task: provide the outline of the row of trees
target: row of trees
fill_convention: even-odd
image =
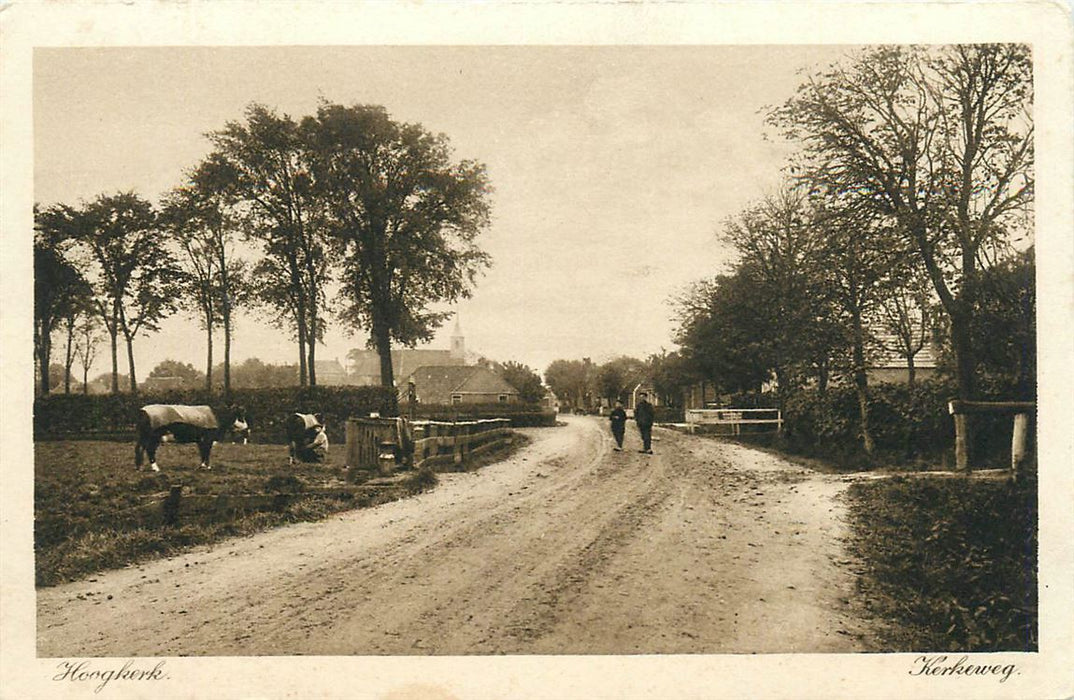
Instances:
[[[256,104],[246,109],[245,118],[208,134],[212,151],[156,206],[131,192],[100,196],[88,203],[35,208],[35,349],[43,393],[48,393],[52,335],[67,323],[104,329],[111,342],[112,392],[119,391],[119,338],[125,342],[131,391],[137,391],[133,340],[158,330],[160,321],[183,308],[198,317],[207,339],[206,386],[213,387],[213,333],[223,331],[223,388],[230,390],[230,350],[236,309],[255,305],[297,341],[300,385],[316,385],[315,357],[332,312],[348,329],[364,331],[381,358],[381,382],[394,385],[390,348],[393,342],[409,346],[429,339],[449,314],[431,308],[470,296],[477,276],[491,261],[475,241],[489,222],[491,189],[482,163],[453,160],[448,138],[416,124],[398,123],[380,106],[321,103],[315,115],[296,120]],[[80,346],[69,332],[68,354]],[[332,300],[325,291],[334,283],[340,291]],[[257,251],[253,258],[243,254],[243,247]]]
[[[850,378],[858,393],[863,448],[871,453],[866,365],[879,336],[913,368],[915,355],[933,338],[942,337],[961,399],[978,398],[980,374],[994,361],[1008,363],[1006,370],[1023,388],[1033,384],[1032,247],[1013,245],[1032,231],[1033,171],[1032,69],[1028,47],[1018,45],[969,45],[942,47],[883,47],[861,50],[844,62],[806,80],[791,99],[769,111],[769,122],[800,147],[781,190],[724,222],[721,236],[739,255],[730,272],[699,283],[679,298],[679,341],[687,371],[728,391],[755,390],[773,377],[781,397],[810,381],[822,390],[833,373]],[[995,356],[1008,340],[1006,357]]]
[[[635,387],[643,383],[651,384],[654,391],[660,395],[660,403],[667,405],[680,405],[682,388],[690,380],[680,354],[663,352],[649,356],[644,360],[628,356],[620,356],[599,364],[593,363],[591,359],[571,360],[559,359],[551,363],[545,371],[545,382],[562,402],[572,407],[589,409],[599,404],[602,400],[610,404],[617,400],[625,400]]]

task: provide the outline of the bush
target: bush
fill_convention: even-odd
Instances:
[[[920,382],[912,386],[905,384],[878,384],[870,386],[868,403],[870,428],[876,447],[875,461],[909,463],[917,461],[939,462],[948,461],[953,452],[954,434],[953,420],[948,411],[948,401],[958,393],[954,383],[940,379]],[[784,411],[784,447],[794,452],[839,462],[867,463],[862,446],[858,400],[853,386],[838,385],[829,387],[823,394],[813,389],[800,390],[788,397]],[[1004,466],[1008,463],[1012,426],[1011,417],[1006,415],[983,415],[974,417],[974,442],[971,448],[976,466],[994,465]],[[988,391],[997,398],[1006,398],[1001,389]]]
[[[246,408],[251,431],[251,442],[282,443],[286,441],[285,420],[292,412],[323,413],[328,427],[330,441],[342,443],[344,439],[344,423],[347,418],[377,412],[387,416],[396,415],[396,403],[394,391],[377,386],[341,387],[236,389],[232,391],[232,401]],[[34,440],[86,437],[118,437],[122,439],[133,439],[137,412],[142,406],[153,403],[202,404],[217,406],[224,404],[221,396],[201,390],[182,390],[157,393],[104,395],[59,395],[34,399]]]
[[[680,407],[658,406],[654,406],[654,420],[658,423],[680,423],[684,421],[684,409]]]
[[[967,652],[1030,651],[1037,650],[1037,504],[1035,483],[962,479],[895,478],[878,482],[859,482],[849,488],[852,535],[849,546],[867,567],[858,584],[867,607],[889,622],[885,651],[963,651]]]

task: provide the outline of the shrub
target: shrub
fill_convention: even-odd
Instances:
[[[232,401],[245,407],[251,428],[251,441],[263,443],[282,443],[286,441],[285,420],[292,412],[323,413],[328,427],[330,441],[343,443],[345,418],[377,412],[386,416],[396,415],[395,391],[376,386],[347,387],[340,387],[236,389],[232,391]],[[219,406],[223,404],[221,396],[201,390],[182,390],[148,394],[84,395],[58,395],[35,399],[34,407],[34,440],[83,437],[108,437],[132,439],[138,410],[148,403],[205,404]]]
[[[680,423],[684,421],[684,408],[664,406],[654,406],[654,420],[658,423]]]
[[[877,384],[869,387],[868,403],[871,432],[876,446],[875,460],[887,462],[946,461],[953,451],[954,425],[946,404],[958,391],[952,382],[936,378],[915,384]],[[831,385],[823,394],[813,389],[800,390],[787,398],[784,411],[784,447],[794,452],[841,462],[860,464],[866,460],[863,450],[857,397],[853,386]],[[1004,465],[1009,458],[1012,423],[1011,417],[1004,415],[974,416],[974,441],[972,448],[977,466]],[[992,389],[989,394],[1005,399],[1002,389]]]
[[[889,622],[885,651],[1036,651],[1037,645],[1037,501],[1034,483],[961,479],[895,478],[878,482],[858,482],[849,489],[852,534],[849,545],[867,566],[858,584],[868,608]]]

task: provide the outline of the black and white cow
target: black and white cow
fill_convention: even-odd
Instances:
[[[287,418],[286,429],[289,451],[289,464],[294,465],[296,460],[312,463],[323,462],[327,456],[328,444],[326,429],[322,414],[310,414],[294,413]]]
[[[154,404],[145,406],[139,412],[137,427],[138,434],[135,457],[136,466],[140,468],[143,462],[143,455],[147,453],[152,471],[160,471],[156,461],[156,451],[162,441],[170,438],[178,443],[197,443],[200,455],[202,468],[211,469],[210,455],[213,444],[228,433],[247,434],[249,429],[244,408],[231,405],[216,412],[208,406],[195,406]]]

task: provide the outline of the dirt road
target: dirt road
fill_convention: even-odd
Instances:
[[[107,573],[38,592],[38,651],[41,656],[560,654],[844,652],[862,650],[867,632],[849,611],[852,582],[840,541],[844,528],[838,495],[845,482],[739,446],[657,429],[654,455],[639,454],[637,431],[628,431],[626,452],[614,452],[603,419],[567,416],[564,428],[530,430],[534,442],[513,458],[475,473],[446,474],[434,491],[409,499],[232,541],[178,557]]]

